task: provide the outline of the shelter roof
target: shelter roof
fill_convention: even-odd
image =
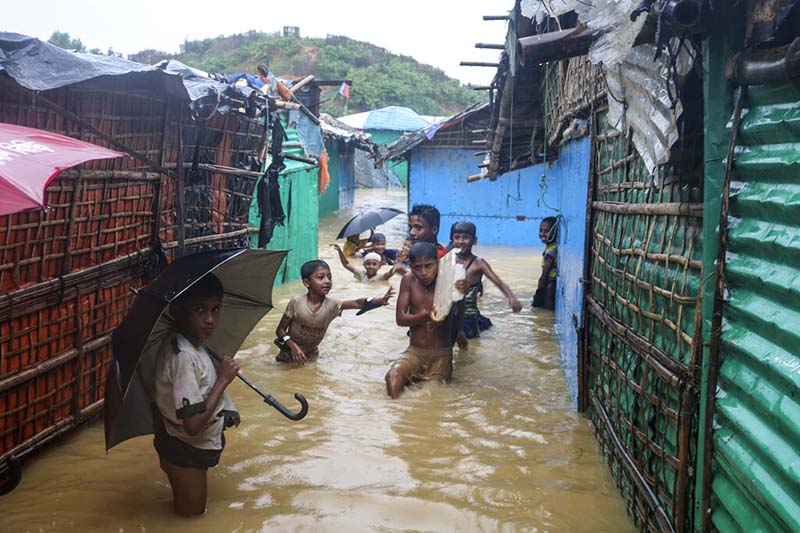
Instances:
[[[183,101],[195,108],[212,106],[214,111],[223,113],[235,110],[250,104],[262,107],[267,103],[262,97],[257,100],[247,98],[254,92],[250,87],[238,88],[226,83],[224,79],[173,60],[168,60],[152,66],[130,61],[121,57],[72,52],[32,37],[10,32],[0,32],[0,73],[12,79],[21,86],[34,91],[50,90],[77,84],[95,86],[128,91],[145,91]]]
[[[396,140],[384,146],[378,147],[379,154],[376,163],[401,157],[409,151],[425,143],[431,143],[449,133],[455,133],[460,137],[462,145],[465,141],[471,143],[473,136],[476,140],[482,138],[489,119],[491,108],[489,103],[476,104],[455,115],[415,131],[405,134]],[[470,144],[470,148],[475,146]]]
[[[354,128],[365,130],[414,131],[429,125],[429,122],[410,108],[398,106],[389,106],[383,108],[341,117],[338,120]]]

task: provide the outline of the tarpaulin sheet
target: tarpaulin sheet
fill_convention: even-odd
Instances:
[[[222,94],[238,90],[226,83],[212,79],[209,74],[174,60],[165,61],[154,67],[127,60],[121,57],[72,52],[32,37],[10,32],[0,32],[0,71],[16,81],[20,85],[33,91],[45,91],[89,81],[100,83],[124,80],[127,87],[132,89],[141,88],[187,100],[191,102],[214,93]],[[252,89],[244,88],[238,92],[246,96]]]

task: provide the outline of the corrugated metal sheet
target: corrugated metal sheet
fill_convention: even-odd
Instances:
[[[800,352],[800,275],[800,95],[798,85],[751,87],[748,93],[749,110],[742,121],[731,189],[726,280],[730,293],[724,309],[723,343],[714,419],[712,497],[712,523],[720,531],[800,531]]]
[[[288,249],[289,253],[276,276],[276,285],[299,278],[299,268],[305,262],[317,258],[318,244],[319,201],[318,190],[318,175],[316,166],[292,160],[285,159],[286,167],[279,177],[281,201],[287,217],[283,226],[277,226],[267,249],[274,250]],[[250,211],[250,225],[259,228],[260,219],[258,206],[254,197]],[[286,128],[287,138],[284,143],[299,143],[296,128]],[[284,152],[302,156],[302,148],[287,148]],[[253,247],[257,242],[257,238],[253,238]]]

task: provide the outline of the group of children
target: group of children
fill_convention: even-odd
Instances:
[[[217,464],[225,442],[223,429],[239,423],[239,417],[225,391],[239,369],[231,357],[223,357],[216,366],[204,343],[211,336],[218,320],[224,287],[212,273],[196,283],[169,307],[176,326],[159,351],[156,375],[155,403],[160,414],[154,441],[161,467],[169,478],[176,512],[187,517],[205,512],[207,469]],[[464,266],[467,276],[454,285],[465,296],[444,320],[437,320],[433,303],[438,270],[438,261],[449,249],[437,242],[441,215],[434,206],[418,204],[409,213],[409,242],[400,250],[387,250],[385,236],[372,232],[368,250],[363,250],[363,269],[350,264],[343,249],[334,244],[343,265],[361,281],[377,281],[405,271],[399,287],[395,318],[398,326],[409,328],[409,346],[388,370],[385,379],[388,396],[398,398],[408,383],[430,380],[449,381],[453,368],[453,345],[467,348],[468,340],[491,326],[490,320],[480,314],[476,300],[483,291],[482,279],[484,275],[498,287],[508,300],[511,310],[517,314],[522,306],[509,287],[496,275],[487,261],[474,255],[472,248],[477,243],[476,226],[467,220],[453,224],[450,234],[451,247],[458,249],[456,261]],[[291,298],[276,329],[277,362],[304,364],[318,358],[318,348],[331,322],[345,310],[359,310],[357,315],[388,304],[395,291],[390,287],[382,297],[339,300],[329,296],[333,284],[331,269],[325,261],[315,260],[301,266],[301,279],[308,292]],[[539,234],[546,246],[543,256],[543,267],[533,304],[540,305],[554,295],[557,254],[555,243],[556,219],[544,219]],[[384,274],[377,273],[383,264],[391,266]]]

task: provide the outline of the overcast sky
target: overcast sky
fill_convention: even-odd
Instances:
[[[476,42],[503,43],[505,35],[505,22],[483,21],[482,15],[502,15],[513,7],[513,0],[406,0],[391,2],[379,0],[294,0],[287,2],[268,1],[150,0],[39,0],[35,2],[4,1],[0,21],[1,30],[26,34],[45,40],[55,31],[64,31],[80,39],[88,48],[113,49],[124,54],[134,53],[149,47],[175,53],[183,41],[256,30],[267,32],[278,31],[285,25],[300,26],[301,36],[324,37],[328,34],[343,35],[378,45],[392,52],[411,56],[423,63],[431,64],[465,83],[489,84],[495,69],[479,67],[459,67],[459,61],[496,61],[500,51],[474,49]]]

